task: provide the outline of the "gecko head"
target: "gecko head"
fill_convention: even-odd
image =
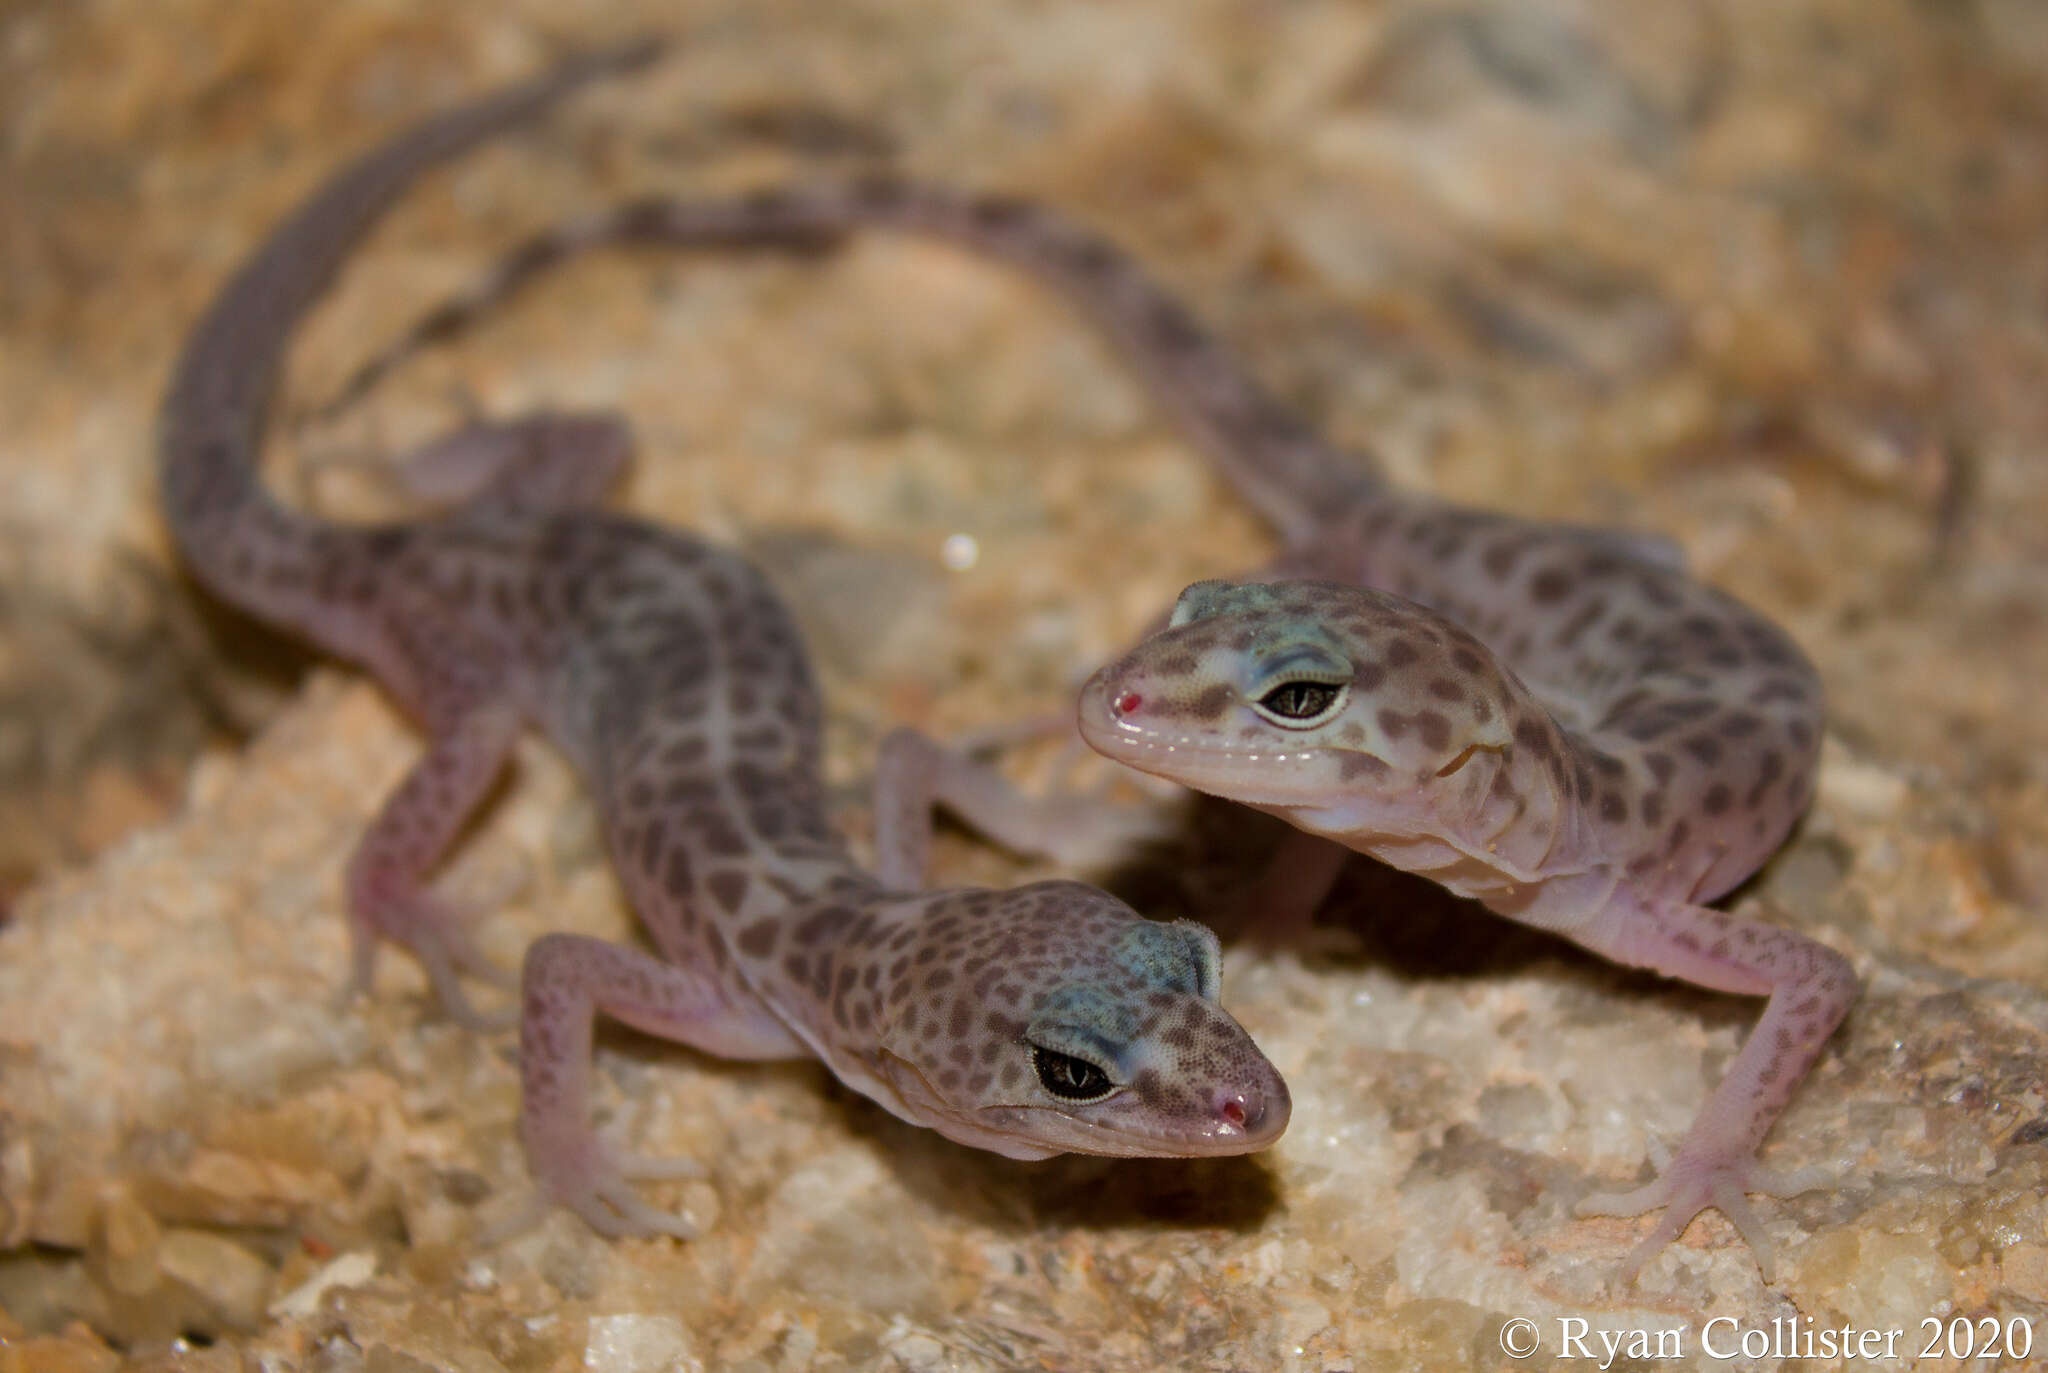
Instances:
[[[894,1111],[960,1142],[1022,1159],[1067,1152],[1142,1157],[1237,1155],[1266,1147],[1282,1134],[1292,1109],[1286,1084],[1246,1032],[1217,1002],[1221,954],[1213,933],[1191,922],[1151,922],[1103,891],[1070,881],[1047,881],[1005,891],[971,890],[927,894],[915,922],[917,937],[884,985],[875,1069]]]
[[[1314,581],[1241,584],[1197,582],[1180,596],[1168,626],[1095,675],[1083,689],[1079,711],[1080,731],[1096,751],[1141,771],[1285,815],[1306,829],[1333,834],[1397,817],[1430,802],[1436,781],[1457,774],[1476,759],[1499,754],[1512,741],[1505,704],[1516,687],[1486,648],[1461,628],[1409,601],[1349,584]]]

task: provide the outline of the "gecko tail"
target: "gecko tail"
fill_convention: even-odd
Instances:
[[[966,191],[880,173],[841,181],[762,189],[732,197],[648,197],[552,226],[511,250],[474,284],[426,312],[404,335],[357,370],[314,415],[324,419],[357,399],[408,356],[462,332],[537,277],[573,258],[600,249],[636,244],[678,250],[732,249],[814,253],[833,248],[855,232],[883,229],[941,240],[1017,269],[1049,287],[1120,352],[1168,418],[1201,447],[1224,478],[1296,547],[1327,527],[1333,513],[1361,504],[1386,488],[1372,455],[1328,443],[1262,385],[1240,359],[1113,241],[1048,206],[1014,196]]]
[[[391,532],[334,525],[288,510],[263,488],[257,464],[284,351],[294,327],[324,293],[347,253],[416,180],[434,168],[538,116],[592,80],[642,69],[663,51],[665,40],[647,36],[571,56],[536,78],[427,119],[348,165],[298,209],[249,257],[217,294],[180,355],[159,416],[159,475],[167,517],[180,551],[197,578],[218,596],[263,618],[295,628],[311,627],[313,636],[347,653],[346,615],[334,591],[356,584],[350,564],[375,564]]]

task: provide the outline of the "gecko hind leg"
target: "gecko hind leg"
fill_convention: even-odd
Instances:
[[[762,1013],[735,1008],[719,988],[681,967],[628,947],[585,936],[557,933],[537,939],[527,952],[523,968],[520,1055],[522,1090],[521,1132],[530,1167],[548,1201],[569,1207],[600,1233],[616,1236],[668,1235],[692,1239],[697,1229],[687,1218],[652,1207],[639,1196],[633,1180],[702,1176],[703,1169],[691,1160],[640,1156],[610,1146],[591,1127],[589,1103],[594,1021],[598,1012],[657,1037],[682,1042],[720,1056],[758,1059],[800,1056],[809,1051],[785,1028]]]
[[[516,979],[485,958],[468,929],[467,913],[426,888],[426,878],[503,769],[522,726],[518,713],[506,704],[491,703],[448,714],[448,723],[433,733],[426,753],[382,805],[350,859],[345,880],[352,949],[351,994],[366,994],[372,984],[378,948],[386,939],[407,949],[421,963],[443,1008],[456,1021],[478,1031],[508,1028],[512,1014],[487,1015],[474,1008],[461,984],[465,975],[510,990]]]
[[[1702,906],[1671,901],[1611,906],[1591,931],[1574,931],[1571,936],[1607,957],[1708,988],[1769,998],[1761,1018],[1670,1159],[1651,1183],[1631,1191],[1590,1195],[1578,1204],[1580,1214],[1635,1215],[1664,1207],[1659,1224],[1626,1256],[1617,1275],[1625,1283],[1708,1207],[1723,1210],[1754,1252],[1767,1282],[1773,1273],[1772,1250],[1745,1194],[1790,1194],[1822,1182],[1815,1169],[1775,1175],[1761,1168],[1756,1151],[1856,996],[1857,982],[1847,959],[1827,946],[1789,930]]]
[[[619,416],[595,412],[542,412],[505,421],[474,420],[398,457],[391,468],[410,495],[438,509],[549,512],[597,507],[630,466],[633,446],[629,427]]]
[[[366,469],[380,482],[431,511],[444,514],[471,510],[541,512],[596,508],[631,466],[633,446],[630,428],[622,418],[607,413],[544,411],[508,420],[470,418],[445,433],[400,453],[353,453],[317,459],[318,466]],[[308,460],[299,477],[301,487],[309,490],[315,460]]]

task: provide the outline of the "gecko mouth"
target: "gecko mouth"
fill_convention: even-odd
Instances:
[[[1112,1157],[1218,1157],[1244,1154],[1267,1148],[1283,1134],[1291,1116],[1291,1102],[1284,1084],[1276,1078],[1268,1087],[1218,1094],[1202,1124],[1184,1130],[1168,1131],[1130,1129],[1110,1120],[1083,1119],[1043,1106],[1008,1106],[987,1108],[978,1114],[986,1119],[982,1127],[1004,1135],[1016,1135],[1069,1152]]]
[[[1328,791],[1322,769],[1304,767],[1341,754],[1373,755],[1328,747],[1239,747],[1218,741],[1213,734],[1173,731],[1157,716],[1139,723],[1124,704],[1136,696],[1120,685],[1113,691],[1106,670],[1093,676],[1081,691],[1076,720],[1084,741],[1104,756],[1142,772],[1253,805],[1287,805],[1315,799]]]
[[[917,1064],[888,1054],[896,1095],[882,1094],[875,1098],[903,1118],[934,1129],[955,1142],[1018,1159],[1034,1160],[1065,1152],[1110,1157],[1217,1157],[1251,1153],[1270,1146],[1284,1133],[1291,1117],[1291,1095],[1283,1079],[1269,1064],[1236,1087],[1210,1088],[1208,1110],[1196,1110],[1184,1099],[1175,1114],[1179,1128],[1135,1128],[1116,1119],[1119,1111],[1143,1104],[1130,1086],[1095,1104],[1088,1116],[1049,1105],[1020,1102],[961,1108],[949,1106]]]

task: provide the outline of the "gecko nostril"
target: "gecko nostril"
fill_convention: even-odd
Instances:
[[[1117,695],[1112,702],[1112,709],[1119,715],[1127,715],[1138,709],[1143,703],[1143,697],[1135,691],[1126,691]]]
[[[1218,1109],[1218,1113],[1228,1124],[1241,1128],[1245,1127],[1247,1120],[1247,1110],[1244,1098],[1240,1096],[1233,1096],[1223,1100]]]

